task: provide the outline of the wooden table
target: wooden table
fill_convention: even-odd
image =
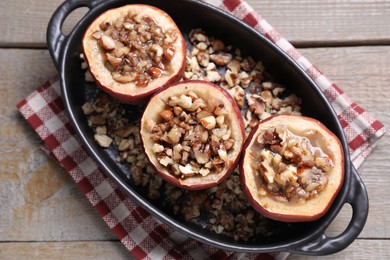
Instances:
[[[50,16],[62,0],[0,0],[0,203],[0,259],[50,258],[54,257],[92,259],[125,259],[131,256],[117,239],[64,170],[40,149],[42,143],[32,129],[22,118],[15,107],[16,103],[56,73],[45,44],[45,30]],[[248,2],[284,36],[290,41],[314,64],[345,91],[348,96],[388,126],[390,125],[390,0],[378,0],[342,1],[336,0],[249,0]],[[389,198],[390,136],[386,134],[359,171],[367,187],[370,201],[370,213],[366,224],[358,239],[345,250],[327,259],[359,259],[390,258],[390,202]],[[351,207],[347,205],[326,233],[334,235],[343,231],[351,217]],[[65,33],[86,9],[73,12],[64,27]],[[290,259],[312,259],[308,257],[293,255]]]

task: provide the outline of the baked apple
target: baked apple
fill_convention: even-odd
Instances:
[[[140,134],[146,156],[154,167],[157,173],[167,181],[175,185],[186,189],[195,190],[203,189],[216,185],[230,175],[238,163],[244,141],[244,124],[239,108],[228,92],[222,88],[209,82],[196,80],[182,81],[169,86],[159,91],[151,97],[143,113],[140,124]]]
[[[159,88],[177,81],[181,78],[185,68],[186,54],[186,43],[180,31],[175,23],[167,13],[153,6],[138,4],[131,4],[106,11],[93,21],[84,34],[82,42],[83,52],[91,74],[101,88],[119,101],[131,104],[139,104],[144,102]]]
[[[336,196],[342,185],[344,176],[344,162],[343,151],[339,139],[319,121],[309,117],[290,115],[277,115],[262,121],[251,133],[244,146],[243,156],[240,165],[240,173],[245,192],[253,207],[264,216],[275,220],[287,222],[296,222],[316,220],[326,213]]]

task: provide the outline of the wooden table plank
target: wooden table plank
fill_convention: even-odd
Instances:
[[[40,149],[42,142],[16,109],[16,104],[23,98],[48,79],[54,76],[56,72],[47,50],[0,49],[0,60],[5,62],[0,62],[0,104],[0,158],[0,241],[76,240],[83,239],[89,240],[104,239],[116,239],[114,235],[69,176],[57,163],[52,160]]]
[[[390,43],[390,0],[365,0],[357,1],[319,0],[289,0],[271,1],[247,0],[250,5],[268,21],[285,37],[297,46],[313,46],[357,44],[381,44]],[[46,28],[50,17],[63,0],[53,0],[49,1],[41,0],[32,1],[26,0],[0,1],[0,46],[16,46],[45,47],[45,36]],[[86,10],[79,11],[66,22],[70,24],[65,26],[65,31],[69,31],[70,25],[76,22]]]
[[[125,247],[119,241],[104,241],[100,242],[94,241],[83,241],[77,242],[40,242],[0,243],[0,258],[9,260],[16,259],[28,259],[32,260],[34,259],[38,260],[45,259],[69,260],[78,259],[89,260],[105,259],[126,260],[135,259]]]
[[[298,46],[316,46],[343,45],[386,44],[390,43],[390,1],[386,0],[349,1],[329,0],[292,0],[270,1],[248,0],[248,3],[266,19],[270,23],[286,38],[294,44]]]
[[[108,259],[134,259],[121,243],[117,241],[76,241],[72,242],[20,242],[0,243],[0,257],[11,260],[16,259],[27,259],[32,260],[51,259],[66,260],[81,259],[85,260]],[[378,259],[388,259],[389,255],[388,249],[390,246],[390,240],[376,240],[358,239],[355,243],[343,251],[329,256],[313,257],[315,256],[290,255],[287,260],[294,260],[337,259],[353,259],[357,260]]]

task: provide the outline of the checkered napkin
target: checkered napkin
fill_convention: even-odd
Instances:
[[[88,155],[81,145],[70,123],[63,104],[58,80],[54,79],[47,82],[20,102],[17,106],[22,114],[43,140],[50,154],[66,169],[105,221],[129,251],[139,259],[159,259],[163,258],[198,259],[239,259],[262,259],[285,258],[287,254],[282,253],[266,254],[242,254],[229,252],[206,245],[188,238],[152,217],[149,213],[132,201],[117,187],[115,183],[101,172],[96,164]],[[208,2],[233,14],[258,30],[278,45],[303,67],[321,88],[333,106],[345,131],[352,157],[353,163],[357,168],[370,153],[379,139],[385,132],[384,126],[360,107],[349,100],[343,92],[306,59],[268,23],[254,11],[247,3],[240,0],[206,0]]]

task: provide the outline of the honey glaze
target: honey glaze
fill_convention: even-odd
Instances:
[[[253,167],[257,173],[258,183],[258,191],[261,196],[271,195],[276,200],[290,202],[302,203],[315,197],[325,188],[328,182],[328,177],[334,165],[331,156],[332,156],[326,144],[325,138],[316,130],[308,130],[302,131],[284,126],[277,126],[260,132],[252,149]]]

